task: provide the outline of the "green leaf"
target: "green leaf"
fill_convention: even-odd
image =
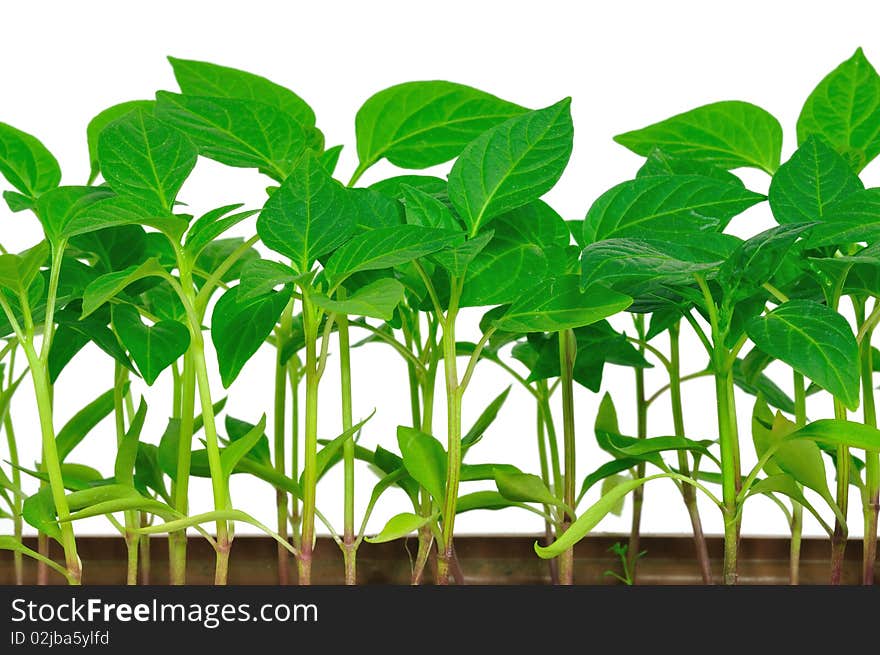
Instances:
[[[494,236],[473,258],[467,266],[464,287],[460,305],[464,307],[493,305],[509,303],[519,298],[523,291],[545,279],[565,272],[559,265],[571,239],[563,218],[542,201],[537,201],[497,218],[493,223]],[[462,248],[469,247],[467,241]]]
[[[343,145],[338,145],[327,149],[321,154],[320,159],[322,164],[330,175],[332,176],[338,164],[339,158],[344,147]]]
[[[796,439],[803,438],[837,446],[845,446],[862,450],[875,451],[880,451],[880,430],[869,425],[838,419],[820,419],[811,423],[788,435],[788,439]]]
[[[616,409],[610,393],[606,392],[601,400],[594,424],[594,429],[597,434],[602,433],[607,433],[620,434],[620,431]]]
[[[832,529],[815,509],[803,493],[802,489],[792,476],[785,474],[778,474],[756,481],[749,490],[748,497],[758,494],[770,495],[778,493],[787,496],[810,511],[830,537],[833,533]],[[833,508],[838,512],[837,506],[832,503]]]
[[[365,170],[384,157],[396,166],[413,169],[427,168],[454,159],[467,144],[484,132],[513,116],[523,113],[525,109],[484,92],[467,86],[444,81],[419,81],[396,85],[379,92],[368,99],[357,113],[355,122],[359,170]]]
[[[448,271],[453,277],[460,277],[465,275],[471,262],[481,253],[492,240],[495,234],[494,230],[488,229],[467,240],[462,244],[433,253],[429,258]]]
[[[404,537],[416,531],[437,518],[437,514],[426,517],[411,513],[400,513],[390,518],[382,530],[375,537],[366,537],[364,540],[370,543],[383,543]]]
[[[375,229],[354,237],[336,250],[326,263],[324,273],[331,284],[339,283],[351,274],[361,271],[376,270],[397,266],[428,255],[449,246],[464,242],[464,235],[458,231],[426,227],[415,225],[400,225],[395,227]]]
[[[769,189],[769,204],[778,223],[806,223],[825,220],[826,209],[850,194],[863,190],[864,186],[845,159],[829,146],[823,138],[813,135],[807,139],[785,164],[781,166],[774,176]]]
[[[395,199],[377,191],[371,188],[348,188],[348,194],[353,204],[353,216],[354,232],[359,233],[380,228],[388,228],[402,225],[404,213],[401,203]]]
[[[353,207],[352,197],[340,183],[331,178],[314,154],[308,152],[298,163],[293,171],[266,203],[257,220],[257,231],[266,246],[291,259],[298,272],[307,273],[316,259],[336,249],[352,236],[354,228],[352,219]]]
[[[315,114],[309,105],[292,91],[263,77],[247,72],[206,62],[168,57],[173,69],[175,77],[183,93],[190,96],[227,97],[253,101],[274,107],[289,115],[303,126],[315,126]]]
[[[694,274],[698,273],[707,276],[722,263],[713,252],[697,252],[680,243],[647,239],[623,238],[609,238],[587,245],[581,256],[581,286],[585,288],[596,283],[604,284],[625,292],[638,293],[645,288],[658,285],[673,286],[688,285],[694,283]],[[735,237],[710,232],[700,235],[700,239],[716,239],[732,245],[739,242]]]
[[[216,350],[221,379],[225,389],[230,386],[246,363],[265,341],[274,328],[292,293],[292,289],[288,287],[281,291],[274,291],[239,302],[237,290],[235,286],[224,293],[215,304],[211,321],[211,338]]]
[[[645,461],[644,458],[618,458],[604,464],[585,477],[578,495],[576,505],[579,504],[582,499],[591,488],[596,484],[610,477],[634,468]]]
[[[187,232],[185,246],[192,257],[196,257],[213,241],[222,234],[249,217],[257,214],[259,210],[247,210],[236,213],[229,213],[243,206],[239,203],[218,208],[207,213],[194,222]]]
[[[173,242],[178,242],[188,227],[188,220],[183,216],[174,215],[163,209],[150,207],[133,197],[116,197],[103,198],[88,205],[71,217],[66,226],[65,235],[75,236],[107,228],[135,224],[152,227],[166,235]]]
[[[7,124],[0,122],[0,172],[8,182],[26,196],[33,198],[59,185],[61,178],[61,172],[57,160],[38,139]]]
[[[41,222],[47,238],[54,244],[58,244],[62,239],[70,237],[75,233],[83,233],[83,217],[93,212],[95,203],[114,196],[109,190],[95,187],[63,186],[51,190],[41,195],[35,206],[35,211]]]
[[[824,221],[816,225],[811,231],[806,243],[807,247],[814,248],[829,245],[839,246],[843,244],[864,241],[871,243],[880,239],[880,188],[871,188],[854,192],[834,204],[827,207],[824,217]]]
[[[787,364],[797,371],[826,389],[851,409],[855,410],[859,403],[858,345],[848,322],[838,313],[821,304],[806,300],[792,300],[783,304],[767,314],[753,319],[747,324],[747,335],[763,351]]]
[[[549,546],[543,547],[536,542],[534,548],[539,557],[543,559],[549,559],[559,555],[586,536],[605,516],[613,511],[627,494],[640,486],[652,478],[641,478],[622,482],[600,497],[600,499],[586,510]]]
[[[67,456],[88,434],[96,426],[114,410],[114,390],[110,389],[99,396],[76,413],[58,432],[56,436],[56,448],[58,452],[59,459],[63,462]]]
[[[70,584],[74,584],[74,580],[71,576],[68,570],[51,559],[27,547],[14,537],[4,535],[0,537],[0,550],[7,550],[21,553],[48,566],[67,579]]]
[[[201,155],[233,167],[256,168],[278,181],[284,180],[290,173],[299,157],[310,144],[310,135],[303,126],[288,114],[270,105],[233,98],[186,96],[159,91],[157,95],[156,116],[182,132],[194,142]]]
[[[584,242],[589,243],[612,237],[629,237],[642,238],[649,233],[652,239],[684,240],[701,232],[721,231],[732,217],[763,200],[764,196],[747,190],[743,186],[706,177],[689,175],[672,175],[640,178],[618,184],[600,196],[589,209],[584,222]]]
[[[626,309],[632,302],[632,298],[628,297],[601,285],[595,285],[581,292],[578,275],[567,275],[561,277],[549,279],[526,291],[494,325],[500,330],[510,332],[518,332],[559,331],[591,324]]]
[[[762,372],[745,374],[743,360],[737,359],[733,366],[733,379],[736,386],[747,393],[754,396],[760,394],[769,405],[791,414],[795,413],[794,401],[768,377]]]
[[[100,163],[98,153],[98,144],[100,135],[104,128],[123,116],[136,110],[140,110],[147,114],[153,114],[155,107],[155,100],[135,100],[120,103],[107,108],[94,117],[87,126],[87,139],[90,165],[89,186],[94,183],[100,172]]]
[[[406,184],[401,184],[405,206],[406,222],[411,225],[416,225],[433,228],[438,228],[450,230],[460,230],[461,227],[449,207],[435,196],[424,191]]]
[[[717,279],[725,294],[725,301],[732,304],[751,295],[765,283],[769,281],[782,263],[785,255],[805,231],[810,228],[812,224],[784,224],[767,230],[743,242],[719,268]]]
[[[343,315],[370,317],[385,320],[391,320],[397,307],[404,301],[406,289],[402,283],[393,278],[380,278],[357,289],[354,293],[342,300],[328,298],[320,293],[311,293],[310,297],[313,303],[327,312]]]
[[[113,324],[120,339],[131,355],[145,381],[151,386],[162,371],[183,356],[190,344],[190,336],[188,328],[184,324],[171,320],[162,320],[150,326],[144,325],[137,309],[130,305],[122,304],[113,307]]]
[[[487,406],[472,426],[462,438],[462,458],[466,454],[468,450],[479,442],[482,438],[485,432],[495,420],[509,393],[511,388],[509,385],[505,390],[493,399]]]
[[[250,429],[247,433],[231,442],[229,445],[222,449],[220,457],[221,470],[226,479],[231,475],[241,460],[256,446],[258,442],[264,435],[266,424],[266,416],[264,413],[259,422]]]
[[[22,194],[9,190],[5,190],[2,195],[10,210],[15,213],[31,209],[34,207],[34,203],[32,199]]]
[[[672,155],[707,162],[726,169],[745,167],[756,167],[771,174],[779,167],[782,142],[782,129],[778,121],[766,111],[750,103],[738,101],[724,101],[701,106],[638,130],[631,131],[614,137],[615,141],[640,155],[647,156],[657,147]]]
[[[225,425],[230,441],[234,442],[248,436],[256,425],[228,415],[225,418]],[[268,439],[262,434],[261,438],[251,447],[246,456],[254,459],[259,463],[271,466],[271,460]]]
[[[22,506],[22,517],[26,523],[44,534],[57,540],[62,536],[57,522],[55,506],[52,496],[52,488],[47,485],[42,487],[39,491],[25,499]]]
[[[104,274],[88,285],[84,292],[82,306],[82,318],[86,318],[105,303],[110,301],[134,282],[150,277],[168,278],[168,273],[155,258],[151,258],[139,265],[133,265],[121,271]]]
[[[496,510],[505,509],[511,507],[522,507],[523,505],[514,501],[510,501],[496,491],[488,490],[464,494],[457,499],[456,510],[456,515],[466,512],[476,510]]]
[[[398,443],[402,454],[403,464],[407,471],[421,486],[425,488],[435,501],[442,502],[445,497],[445,490],[447,471],[447,455],[442,445],[432,436],[415,429],[404,426],[398,426],[397,431]]]
[[[196,148],[185,135],[153,117],[139,108],[123,116],[104,128],[98,141],[98,156],[102,173],[111,188],[120,196],[133,198],[149,207],[161,208],[170,212],[180,189],[195,165],[198,153]]]
[[[535,502],[553,506],[560,506],[564,505],[550,490],[539,476],[518,471],[510,471],[499,468],[494,472],[494,477],[499,493],[505,498],[511,501],[522,502]]]
[[[647,156],[644,163],[637,173],[637,178],[661,175],[699,175],[713,178],[720,181],[742,185],[742,180],[734,174],[724,168],[708,162],[681,156],[674,156],[658,148],[654,148]]]
[[[128,429],[123,436],[118,448],[114,468],[114,478],[118,484],[133,486],[134,482],[134,469],[139,447],[140,438],[146,416],[147,408],[146,402],[142,399],[137,411],[132,419]]]
[[[63,369],[77,353],[89,342],[93,343],[121,365],[136,373],[135,368],[113,332],[108,326],[110,316],[110,312],[96,312],[82,320],[74,302],[55,314],[58,326],[52,342],[49,357],[49,367],[50,381],[55,382]]]
[[[844,62],[822,80],[807,98],[797,122],[798,143],[802,144],[812,135],[821,135],[848,160],[855,171],[859,171],[880,153],[880,77],[859,47],[850,59]]]
[[[573,130],[570,111],[570,98],[549,107],[514,117],[479,136],[463,150],[449,174],[449,198],[473,236],[493,218],[539,198],[552,188],[561,176],[568,162],[572,150]]]

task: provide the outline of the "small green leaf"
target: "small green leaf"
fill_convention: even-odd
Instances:
[[[222,450],[220,458],[221,468],[223,474],[227,479],[233,472],[241,460],[256,446],[258,442],[264,435],[266,424],[266,416],[264,413],[259,422],[255,425],[244,435],[233,441]]]
[[[83,295],[82,310],[82,318],[86,318],[104,304],[112,299],[134,282],[150,277],[156,277],[167,278],[169,274],[159,263],[155,258],[150,258],[142,264],[131,266],[121,271],[104,274],[88,285]]]
[[[405,215],[407,224],[451,230],[460,230],[461,226],[452,213],[449,207],[435,196],[424,191],[406,184],[401,184],[405,206]]]
[[[0,122],[0,173],[17,189],[27,197],[35,199],[41,194],[57,186],[61,179],[61,172],[57,160],[38,139],[7,124]]]
[[[465,275],[471,262],[478,257],[492,240],[495,234],[494,230],[488,229],[459,245],[441,250],[432,254],[429,258],[444,268],[454,277],[460,277]]]
[[[845,157],[855,171],[860,171],[880,153],[880,77],[859,47],[852,57],[840,65],[820,82],[807,99],[797,122],[798,143],[803,144],[812,135],[820,135]]]
[[[779,167],[782,144],[782,129],[778,121],[766,111],[750,103],[738,101],[724,101],[701,106],[640,129],[618,135],[613,140],[640,155],[647,156],[657,147],[669,154],[710,163],[723,168],[756,167],[771,174]]]
[[[168,57],[176,79],[183,93],[190,96],[222,97],[253,101],[272,106],[286,113],[303,126],[315,126],[315,114],[309,105],[292,91],[265,78],[245,71],[206,62]]]
[[[142,399],[137,411],[132,419],[129,427],[118,446],[114,469],[114,477],[117,483],[124,485],[133,486],[134,482],[134,469],[137,456],[140,438],[146,416],[147,408],[146,402]]]
[[[159,91],[157,95],[156,115],[161,120],[168,123],[182,132],[197,146],[201,155],[233,167],[257,168],[279,182],[286,178],[303,152],[310,144],[311,134],[289,114],[270,105],[234,98],[188,96]]]
[[[120,196],[134,198],[149,207],[161,208],[170,212],[180,189],[195,165],[198,153],[196,148],[187,137],[140,109],[135,109],[102,129],[98,144],[98,156],[102,173],[111,188]]]
[[[587,244],[612,237],[627,237],[642,238],[649,233],[652,239],[667,239],[671,241],[682,241],[705,232],[721,231],[733,217],[766,198],[762,195],[752,192],[740,185],[701,176],[687,175],[672,175],[640,178],[618,184],[600,196],[589,209],[584,222],[584,240]]]
[[[89,432],[113,411],[114,405],[114,390],[110,389],[99,396],[76,413],[58,432],[56,438],[56,447],[59,458],[62,462],[72,450],[87,436]]]
[[[187,250],[192,257],[197,257],[216,238],[242,221],[258,213],[259,210],[247,210],[235,213],[230,213],[242,206],[242,204],[234,204],[218,208],[207,213],[194,222],[187,232],[185,244]]]
[[[144,325],[137,309],[130,305],[120,304],[113,307],[113,324],[120,339],[130,353],[146,383],[151,386],[162,371],[183,356],[190,344],[190,336],[188,328],[184,324],[171,320],[162,320],[151,326]]]
[[[463,458],[467,451],[481,440],[486,431],[494,421],[507,398],[511,388],[509,385],[505,390],[493,399],[487,406],[472,426],[462,438],[462,456]]]
[[[26,498],[22,506],[22,517],[26,523],[44,534],[57,540],[61,538],[61,532],[57,522],[55,505],[52,496],[52,488],[47,485],[34,494]]]
[[[355,122],[359,170],[365,170],[384,157],[397,166],[413,169],[423,169],[451,160],[459,154],[466,145],[485,131],[510,118],[524,112],[524,108],[468,86],[442,81],[416,81],[393,86],[370,97],[358,111]]]
[[[153,114],[155,107],[155,100],[135,100],[120,103],[107,108],[94,117],[87,126],[87,138],[90,166],[90,173],[88,184],[92,186],[100,172],[100,163],[98,153],[98,143],[100,135],[104,128],[123,116],[136,110],[140,110],[148,114]]]
[[[644,458],[618,458],[602,465],[585,477],[578,496],[576,504],[579,504],[582,499],[591,488],[596,484],[610,477],[631,469],[644,462]]]
[[[863,190],[864,186],[847,161],[833,149],[822,137],[814,135],[807,139],[785,164],[781,166],[774,176],[769,189],[769,204],[778,223],[807,223],[824,220],[827,208],[853,193]]]
[[[466,512],[476,510],[496,510],[505,509],[511,507],[524,507],[521,503],[509,500],[496,491],[488,490],[464,494],[457,499],[456,510],[456,515]]]
[[[381,278],[359,288],[352,294],[343,300],[331,299],[319,293],[311,293],[310,298],[314,304],[329,313],[376,318],[383,320],[391,320],[397,307],[404,301],[406,289],[398,280],[391,278]]]
[[[763,351],[787,364],[803,375],[817,383],[842,401],[848,407],[855,410],[859,403],[858,346],[850,325],[841,315],[822,304],[806,300],[792,300],[781,305],[764,316],[757,317],[750,321],[747,327],[748,336]]]
[[[229,387],[238,375],[243,367],[271,333],[290,298],[292,290],[289,286],[281,291],[274,291],[239,302],[237,288],[233,287],[224,293],[218,300],[214,308],[211,321],[211,338],[216,350],[222,382],[225,388]]]
[[[518,471],[510,471],[498,468],[494,473],[494,477],[499,493],[505,498],[511,501],[522,502],[534,502],[554,506],[563,506],[562,502],[552,493],[539,476]]]
[[[266,246],[290,259],[299,273],[307,273],[316,259],[336,249],[352,236],[354,229],[352,215],[354,207],[351,195],[340,183],[331,178],[314,154],[308,153],[299,160],[292,172],[269,199],[262,210],[257,221],[257,231]]]
[[[41,195],[35,206],[35,211],[42,224],[47,237],[53,244],[57,244],[63,239],[71,236],[75,233],[83,233],[83,218],[91,213],[94,209],[95,204],[113,196],[112,192],[106,189],[92,187],[62,186],[51,190]]]
[[[843,244],[866,241],[872,243],[880,239],[880,188],[870,188],[852,193],[826,208],[823,222],[816,224],[806,241],[807,247],[814,248],[830,245],[838,246]]]
[[[675,156],[655,147],[647,156],[644,163],[637,173],[637,178],[661,175],[699,175],[713,178],[720,181],[742,185],[741,179],[726,169],[709,162],[685,156]]]
[[[812,422],[796,431],[789,434],[788,439],[807,438],[818,442],[836,446],[840,445],[862,450],[875,451],[880,451],[880,430],[871,426],[860,423],[837,419],[821,419]]]
[[[607,433],[620,434],[620,431],[616,409],[610,393],[606,392],[603,396],[597,414],[594,425],[594,429],[597,434],[601,432]]]
[[[415,429],[403,426],[398,426],[397,431],[398,442],[403,460],[403,464],[407,471],[421,486],[425,488],[435,501],[442,502],[445,497],[445,492],[447,465],[447,457],[443,446],[432,436]]]
[[[449,174],[449,198],[473,236],[493,218],[537,199],[552,188],[561,176],[571,155],[573,134],[569,98],[549,107],[514,117],[481,135],[464,149]]]
[[[256,259],[249,262],[242,267],[239,283],[236,288],[237,290],[236,301],[242,303],[275,290],[278,286],[296,283],[299,277],[290,267],[280,263],[263,259]]]
[[[581,292],[578,275],[567,275],[547,280],[526,291],[495,324],[499,330],[510,332],[528,332],[559,331],[591,324],[626,309],[632,302],[632,298],[600,285],[595,285]]]
[[[411,513],[400,513],[390,518],[382,530],[375,537],[366,537],[364,540],[370,543],[383,543],[404,537],[416,531],[423,526],[436,519],[437,515],[429,516],[426,517]]]
[[[359,271],[376,270],[397,266],[428,255],[449,246],[453,246],[464,241],[464,235],[458,231],[426,227],[415,225],[400,225],[395,227],[375,229],[354,237],[336,250],[326,263],[324,272],[331,283],[339,283],[350,275]]]

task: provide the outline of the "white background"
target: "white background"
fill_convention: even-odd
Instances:
[[[564,177],[546,199],[569,220],[582,218],[592,201],[607,188],[634,175],[641,159],[612,142],[612,136],[707,102],[729,99],[752,101],[774,114],[785,128],[784,159],[795,149],[795,123],[803,100],[822,77],[861,46],[880,65],[880,10],[874,2],[629,2],[601,3],[546,1],[343,2],[250,2],[47,2],[5,3],[0,10],[0,120],[37,135],[61,161],[65,184],[83,184],[89,172],[84,127],[97,112],[120,101],[150,97],[158,89],[177,90],[166,55],[210,61],[255,72],[293,89],[312,105],[329,144],[345,144],[338,172],[346,180],[355,166],[353,115],[372,92],[408,80],[445,79],[469,84],[536,109],[571,95],[575,129],[574,153]],[[360,442],[370,448],[379,442],[396,451],[395,426],[410,419],[404,364],[384,346],[357,349],[353,359],[355,420],[378,408]],[[469,461],[507,462],[537,473],[534,404],[525,392],[515,387],[491,433],[471,453]],[[256,173],[202,160],[179,196],[197,212],[232,202],[261,206],[267,181]],[[112,366],[104,355],[88,348],[61,374],[56,393],[58,427],[94,396],[112,385]],[[230,390],[229,413],[254,422],[271,408],[273,350],[267,346],[256,355]],[[652,533],[688,532],[690,523],[672,484],[658,481],[647,489],[642,529]],[[691,438],[716,437],[713,385],[705,379],[685,386],[686,427]],[[594,444],[592,425],[600,395],[577,389],[578,475],[584,475],[608,459]],[[465,514],[457,522],[462,532],[534,532],[541,529],[540,518],[514,510]],[[261,482],[235,475],[232,488],[233,504],[274,525],[274,492]],[[38,424],[28,385],[22,385],[14,407],[23,465],[39,457]],[[465,428],[509,381],[489,364],[482,364],[464,401]],[[111,473],[115,449],[112,421],[106,421],[68,458]],[[625,431],[634,432],[632,370],[607,366],[604,388],[612,391]],[[0,241],[12,252],[38,240],[36,219],[11,213],[0,207]],[[166,372],[147,394],[151,409],[144,438],[157,443],[170,408],[170,373]],[[787,527],[777,508],[760,498],[747,507],[743,532],[785,534]],[[322,385],[320,434],[330,438],[338,432],[338,375],[332,358]],[[341,527],[341,470],[327,476],[319,488],[319,505]],[[765,203],[734,219],[729,231],[747,237],[773,224]],[[668,400],[656,403],[649,417],[652,437],[672,433]],[[401,493],[388,493],[370,526],[377,531],[390,515],[407,509]],[[749,434],[750,398],[738,395],[745,466],[754,463]],[[683,344],[685,373],[704,367],[706,354],[689,334]],[[198,479],[192,486],[192,512],[211,510],[209,483]],[[720,514],[709,504],[702,504],[707,533],[721,532]],[[359,469],[358,507],[363,508],[375,477]],[[628,508],[622,517],[605,519],[599,530],[625,532],[629,525]],[[474,339],[479,312],[462,316],[461,337]],[[767,191],[767,176],[748,170],[743,175],[751,189]],[[395,171],[385,162],[371,170],[360,183],[368,184]],[[444,400],[438,383],[436,434],[444,435]],[[108,524],[97,518],[79,526],[79,533],[108,531]],[[861,533],[860,506],[852,494],[851,533]],[[830,415],[830,403],[825,399],[811,405],[811,418]],[[880,182],[876,161],[862,176],[870,187]],[[770,368],[784,389],[790,386],[785,370]],[[649,392],[664,381],[657,369],[649,375]],[[808,517],[806,532],[820,534],[820,527]],[[217,399],[224,393],[216,375],[212,391]],[[631,329],[627,315],[615,324]],[[146,388],[139,382],[132,389],[139,396]],[[254,233],[250,222],[239,233]]]

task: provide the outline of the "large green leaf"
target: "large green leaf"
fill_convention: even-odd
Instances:
[[[823,221],[815,226],[807,239],[807,246],[812,248],[830,245],[837,245],[865,241],[871,243],[880,239],[880,188],[870,188],[854,192],[826,208]]]
[[[381,278],[359,288],[355,292],[343,299],[331,299],[321,294],[315,293],[310,295],[312,302],[319,307],[330,313],[377,318],[383,320],[391,320],[395,310],[405,297],[405,288],[402,283],[392,278]]]
[[[514,302],[526,290],[548,277],[565,273],[564,256],[570,237],[567,226],[562,218],[544,202],[538,201],[497,218],[493,223],[494,236],[467,262],[464,288],[460,306],[481,306]],[[475,238],[465,243],[461,248],[467,248],[469,244],[475,242],[479,245],[479,239]],[[441,263],[451,265],[450,261],[441,258]],[[458,264],[464,265],[460,257]]]
[[[500,330],[510,332],[554,332],[591,324],[621,311],[631,304],[633,299],[601,285],[594,285],[581,292],[578,275],[566,275],[547,280],[526,291],[494,325]]]
[[[442,444],[432,436],[415,429],[404,426],[398,426],[397,431],[398,443],[402,454],[403,464],[407,471],[421,486],[425,488],[435,501],[442,502],[445,496],[445,492],[447,465],[447,456]]]
[[[289,286],[280,291],[274,291],[239,302],[237,288],[233,287],[224,293],[218,300],[214,308],[211,321],[211,338],[216,350],[219,368],[223,385],[228,388],[240,372],[243,367],[264,342],[272,331],[291,296],[292,290]]]
[[[781,166],[774,176],[769,189],[769,204],[778,223],[804,223],[824,220],[827,208],[847,196],[864,188],[862,183],[844,158],[840,155],[820,136],[811,135],[785,164]]]
[[[880,153],[880,77],[859,47],[852,57],[840,65],[820,82],[807,99],[797,122],[798,143],[802,144],[812,135],[821,135],[847,159],[854,170],[859,171]]]
[[[107,126],[102,130],[98,143],[98,158],[103,176],[113,190],[121,196],[127,196],[142,202],[147,206],[171,211],[177,194],[196,163],[198,151],[191,141],[179,131],[161,122],[141,109],[135,109]]]
[[[379,92],[368,99],[357,113],[355,121],[359,169],[364,170],[385,156],[395,166],[413,169],[421,169],[440,164],[457,156],[468,143],[487,130],[508,119],[524,112],[524,108],[468,86],[444,81],[418,81],[396,85]]]
[[[859,395],[858,345],[849,323],[838,313],[821,304],[806,300],[792,300],[781,305],[767,314],[753,319],[747,324],[747,334],[760,349],[787,364],[831,393],[853,410],[859,406]]]
[[[589,209],[584,222],[584,242],[589,243],[612,237],[630,237],[641,238],[648,234],[657,239],[684,240],[688,234],[722,230],[731,218],[764,199],[762,195],[750,191],[739,185],[702,176],[684,175],[670,175],[639,178],[616,185],[599,197]]]
[[[7,124],[0,122],[0,172],[7,180],[11,184],[23,194],[32,199],[60,184],[61,172],[57,160],[38,139]]]
[[[317,258],[334,250],[350,238],[354,229],[352,214],[354,209],[350,194],[339,182],[331,178],[314,154],[308,152],[299,161],[293,171],[267,201],[257,220],[257,231],[265,245],[275,251],[290,258],[300,273],[308,272]]]
[[[140,110],[148,114],[153,114],[155,107],[155,100],[135,100],[120,103],[103,110],[90,121],[87,127],[87,140],[90,166],[89,185],[93,184],[100,172],[100,163],[98,153],[98,144],[100,135],[104,128],[123,116],[136,110]]]
[[[121,304],[113,307],[113,324],[120,339],[131,355],[141,374],[148,385],[152,385],[162,371],[183,356],[190,344],[190,335],[187,326],[174,320],[162,320],[150,326],[144,324],[137,309],[127,304]]]
[[[288,114],[270,105],[234,98],[186,96],[160,91],[157,95],[156,116],[184,133],[198,146],[200,154],[230,166],[258,169],[280,182],[286,178],[305,149],[310,145],[310,135],[303,126]]]
[[[394,227],[374,229],[353,238],[336,250],[326,263],[324,272],[330,283],[337,283],[354,273],[361,271],[382,269],[400,265],[425,256],[449,246],[464,242],[464,236],[460,231],[413,225],[401,225]]]
[[[309,105],[292,91],[261,76],[240,70],[206,62],[168,57],[176,79],[183,93],[190,96],[202,96],[234,98],[253,101],[272,106],[288,114],[303,126],[313,126],[315,122],[315,114]]]
[[[880,451],[880,430],[874,427],[860,423],[837,419],[821,419],[812,422],[796,431],[789,434],[787,439],[797,439],[804,438],[835,446],[841,445],[862,450],[875,451]]]
[[[473,236],[494,217],[527,204],[550,190],[562,175],[572,151],[573,129],[570,111],[570,98],[549,107],[514,117],[479,136],[463,150],[449,174],[449,198]]]
[[[660,148],[669,154],[709,162],[726,169],[742,167],[756,167],[772,174],[779,165],[782,145],[782,129],[778,121],[766,111],[752,104],[739,101],[723,101],[702,106],[640,129],[615,136],[615,141],[640,155],[648,156],[654,148]]]
[[[661,175],[699,175],[713,178],[722,181],[742,185],[741,179],[726,169],[709,162],[685,156],[672,155],[658,148],[654,148],[646,157],[645,162],[638,171],[636,177],[645,177]]]

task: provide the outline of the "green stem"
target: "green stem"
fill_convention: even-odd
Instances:
[[[283,360],[283,352],[289,330],[287,323],[288,311],[286,308],[282,316],[282,323],[277,333],[274,387],[273,428],[274,444],[274,469],[280,475],[284,476],[286,472],[285,435],[287,376],[287,370]],[[276,499],[277,533],[285,542],[288,538],[288,494],[283,488],[276,488]],[[277,559],[278,581],[279,585],[289,585],[289,551],[279,543],[277,547]]]
[[[637,574],[637,563],[640,550],[640,532],[644,493],[643,485],[636,488],[633,492],[633,506],[631,527],[627,552],[626,566],[631,573],[634,582]],[[644,368],[635,367],[635,384],[637,427],[637,439],[647,439],[647,416],[648,406],[646,400]],[[644,314],[634,314],[633,318],[639,341],[639,353],[643,357],[646,351]],[[645,477],[645,462],[640,462],[636,467],[635,476],[637,480]]]
[[[355,487],[355,450],[354,435],[343,442],[344,488],[344,505],[343,550],[345,569],[345,585],[356,585],[356,558],[357,552],[354,509]],[[341,414],[343,431],[349,430],[353,424],[350,338],[348,318],[345,314],[337,316],[338,337],[340,352]],[[346,297],[346,291],[341,288],[337,292],[337,298],[343,301]]]
[[[576,496],[576,463],[575,430],[573,391],[573,374],[577,348],[573,330],[567,329],[558,332],[563,416],[563,450],[564,464],[563,487],[563,501],[566,507],[574,507]],[[560,554],[559,563],[560,585],[572,585],[574,576],[573,547]],[[559,533],[563,533],[568,527],[570,517],[565,516]]]
[[[188,491],[190,475],[192,442],[194,426],[195,392],[195,375],[191,352],[184,354],[179,393],[180,401],[178,411],[180,419],[179,424],[176,476],[172,483],[171,492],[174,509],[182,515],[188,515]],[[185,530],[168,533],[169,551],[169,583],[176,586],[186,584],[187,539]]]
[[[306,349],[305,373],[306,377],[305,435],[304,452],[303,483],[303,498],[300,553],[298,561],[299,585],[310,585],[312,556],[314,547],[317,473],[317,437],[319,366],[317,351],[318,326],[318,315],[311,302],[307,289],[303,287],[303,326]]]
[[[461,451],[461,405],[462,401],[457,370],[457,355],[455,329],[462,283],[458,278],[451,281],[451,290],[449,304],[445,317],[441,322],[443,326],[442,340],[447,400],[447,451],[448,455],[442,530],[442,550],[438,558],[437,582],[443,586],[449,583],[449,565],[454,554],[453,538],[456,507],[460,477]]]
[[[847,446],[838,446],[836,456],[837,481],[836,496],[836,503],[840,511],[840,516],[846,517],[848,510],[850,471],[850,454]],[[836,517],[832,540],[831,575],[831,585],[839,585],[841,581],[843,564],[847,539],[847,526],[842,523],[839,517]],[[846,409],[842,402],[834,398],[834,409],[835,419],[846,420]]]
[[[540,404],[536,402],[536,433],[541,477],[544,483],[548,488],[552,488],[550,477],[549,466],[547,454],[545,423],[543,417]],[[554,537],[553,528],[553,523],[551,520],[551,507],[545,503],[542,507],[545,518],[545,536],[544,545],[549,545],[552,541]],[[550,558],[548,562],[551,584],[555,585],[558,584],[558,563],[557,558]]]
[[[13,484],[17,490],[21,488],[21,476],[19,466],[19,459],[16,439],[11,416],[8,408],[3,420],[3,425],[6,432],[10,463],[12,467],[11,475]],[[13,526],[14,538],[18,543],[22,543],[23,531],[22,506],[23,499],[19,491],[13,491]],[[14,559],[14,567],[15,585],[23,585],[23,556],[21,552],[15,551],[13,555]]]
[[[124,523],[125,527],[124,536],[127,552],[127,585],[137,585],[139,544],[140,535],[136,531],[140,523],[137,511],[124,511]],[[125,412],[125,388],[128,378],[127,369],[115,361],[114,368],[114,384],[113,389],[115,426],[116,430],[117,446],[121,445],[124,438],[126,429]]]
[[[796,501],[792,501],[791,537],[790,552],[790,585],[799,585],[800,560],[803,522],[803,506]],[[806,389],[804,375],[793,371],[794,402],[795,406],[795,421],[798,427],[804,427],[807,421],[806,408]]]
[[[676,322],[669,328],[670,348],[669,388],[675,436],[686,437],[684,421],[681,383],[682,379],[680,371],[680,323]],[[711,565],[696,498],[696,490],[692,485],[684,484],[680,486],[684,503],[688,512],[691,523],[696,553],[702,579],[704,584],[712,584]],[[677,451],[678,463],[681,474],[685,476],[690,476],[690,465],[686,451]]]
[[[140,583],[143,585],[151,585],[151,538],[150,534],[140,535]],[[147,515],[144,513],[140,513],[140,524],[142,528],[148,526]]]
[[[290,456],[291,464],[291,474],[294,479],[298,479],[300,474],[299,467],[299,385],[301,377],[301,366],[297,355],[292,355],[287,363],[288,379],[291,392],[291,452]],[[290,497],[291,507],[290,514],[291,520],[291,538],[295,547],[299,550],[300,544],[300,506],[298,497]]]
[[[880,453],[876,451],[865,451],[865,496],[863,504],[864,526],[863,570],[862,582],[865,586],[874,584],[878,534],[878,510],[880,510]],[[862,335],[860,343],[860,366],[862,389],[863,423],[877,428],[877,419],[873,380],[873,356],[871,342],[874,327],[870,326]],[[864,315],[863,304],[860,313]]]
[[[547,430],[547,443],[549,450],[550,463],[553,479],[553,488],[556,495],[561,498],[564,486],[560,459],[558,449],[558,442],[555,424],[549,402],[550,394],[546,381],[542,380],[537,382],[539,409]]]

